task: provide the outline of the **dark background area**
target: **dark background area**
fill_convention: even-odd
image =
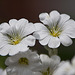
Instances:
[[[0,0],[0,23],[4,22],[8,22],[9,20],[13,18],[17,19],[24,18],[28,19],[29,21],[35,23],[35,22],[39,22],[39,18],[38,17],[40,13],[45,12],[49,13],[50,12],[53,10],[56,10],[60,12],[61,13],[65,13],[71,16],[71,18],[75,20],[75,0]],[[64,60],[71,59],[75,54],[75,41],[73,40],[74,41],[72,45],[68,47],[65,47],[61,45],[59,48],[59,56]],[[40,52],[44,53],[46,52],[47,54],[47,51],[44,50],[43,46],[41,46],[38,42],[36,46],[35,44],[35,49],[36,49]]]

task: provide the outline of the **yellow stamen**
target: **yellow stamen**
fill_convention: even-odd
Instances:
[[[54,25],[53,27],[50,31],[50,35],[52,35],[54,37],[58,37],[61,33],[62,32],[57,29],[55,29]]]
[[[60,32],[54,32],[50,33],[52,36],[57,37],[60,35]]]
[[[11,41],[11,44],[15,45],[19,43],[21,41],[19,40],[14,40],[16,41]]]
[[[42,72],[42,75],[53,75],[50,73],[50,69],[49,68],[44,72]]]
[[[16,36],[16,37],[10,39],[10,43],[13,45],[19,44],[18,43],[22,40],[20,38]]]

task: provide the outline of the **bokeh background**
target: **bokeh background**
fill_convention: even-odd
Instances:
[[[56,10],[60,12],[61,13],[65,13],[71,16],[71,18],[75,20],[75,0],[0,0],[0,23],[4,22],[8,22],[9,20],[14,18],[16,19],[25,18],[29,20],[29,21],[34,23],[36,22],[40,22],[38,17],[40,13],[44,12],[48,12],[48,13],[52,11],[52,10]],[[70,60],[75,54],[75,42],[73,38],[73,44],[71,46],[67,47],[61,45],[58,49],[59,49],[59,53],[58,54],[61,58],[63,60]],[[37,42],[34,48],[36,50],[40,53],[47,53],[47,51],[42,47],[44,46],[42,46]],[[1,59],[5,59],[5,57],[1,58],[0,57],[0,61],[4,61],[3,62],[5,61]]]

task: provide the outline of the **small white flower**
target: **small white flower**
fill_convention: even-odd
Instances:
[[[23,19],[18,20],[14,19],[9,20],[9,24],[7,23],[2,23],[0,26],[0,55],[3,55],[4,56],[8,54],[11,55],[17,54],[19,51],[23,52],[28,50],[28,46],[34,46],[35,44],[35,37],[34,37],[31,35],[29,34],[31,34],[35,31],[34,24],[32,23],[28,23],[28,20],[21,18]]]
[[[4,70],[0,68],[0,75],[7,75],[6,69]]]
[[[38,70],[38,72],[34,72],[34,75],[52,75],[55,70],[60,62],[60,57],[59,57],[55,55],[54,55],[50,58],[46,55],[45,54],[41,54],[40,57],[42,64],[43,65],[37,68]]]
[[[34,35],[39,41],[41,45],[47,45],[51,48],[56,48],[60,46],[60,42],[61,43],[65,46],[68,46],[72,44],[72,40],[69,38],[75,38],[75,32],[74,34],[75,30],[75,21],[71,19],[70,20],[70,16],[66,14],[61,14],[57,11],[53,11],[51,12],[49,13],[51,14],[46,13],[42,13],[39,15],[40,21],[44,24],[39,23],[35,23],[36,33],[35,31]]]
[[[36,67],[40,66],[41,62],[40,61],[39,55],[35,52],[33,52],[29,50],[25,52],[21,52],[13,56],[7,58],[5,62],[6,65],[8,66],[6,70],[7,70],[8,75],[33,75],[32,69],[33,71]]]
[[[53,74],[54,75],[75,75],[75,58],[73,59],[71,65],[69,61],[64,62],[61,66],[60,64],[59,66],[55,71]]]

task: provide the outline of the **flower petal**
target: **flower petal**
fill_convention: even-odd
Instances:
[[[52,19],[54,27],[55,26],[56,26],[60,18],[60,13],[58,11],[54,10],[55,11],[50,12],[50,14],[49,14],[51,19]]]
[[[23,71],[24,72],[20,74],[22,75],[34,75],[32,71],[29,69],[24,68],[26,69]]]
[[[28,50],[29,48],[28,49],[27,45],[23,44],[18,44],[14,46],[12,45],[10,49],[9,55],[11,55],[11,56],[16,54],[20,52],[24,52]]]
[[[34,24],[35,26],[35,31],[37,31],[48,30],[46,27],[47,26],[45,26],[41,23],[36,23]]]
[[[50,69],[54,70],[55,69],[56,69],[60,62],[60,57],[56,55],[52,55],[54,56],[51,56],[50,67],[49,65]]]
[[[54,66],[56,63],[56,65],[60,63],[60,59],[61,60],[59,56],[55,55],[51,56],[51,58],[54,62]]]
[[[10,47],[9,45],[6,45],[0,49],[0,55],[5,56],[9,53]]]
[[[72,38],[75,38],[75,33],[74,35],[75,29],[75,21],[70,19],[71,20],[69,20],[64,24],[64,28],[62,29],[64,29],[62,33],[67,35]]]
[[[71,68],[71,66],[69,62],[68,62],[66,62],[60,66],[54,71],[53,75],[69,75],[67,74],[69,70],[66,70]]]
[[[17,25],[16,24],[18,21],[16,19],[13,19],[9,20],[10,27],[11,26]]]
[[[46,55],[45,54],[41,54],[40,57],[40,58],[43,64],[44,63],[49,63],[50,62],[50,58]]]
[[[43,24],[48,24],[48,21],[49,17],[48,13],[41,13],[39,16],[41,22],[45,23]]]
[[[4,32],[10,27],[8,23],[3,23],[1,24],[0,25],[0,31],[3,32]]]
[[[65,46],[68,46],[72,44],[72,40],[70,39],[71,38],[65,35],[62,35],[58,38],[60,38],[60,42]]]
[[[75,55],[72,60],[72,64],[75,68]]]
[[[35,44],[35,37],[31,35],[28,36],[21,41],[22,44],[25,44],[29,46],[34,46]]]
[[[66,14],[61,14],[60,16],[60,20],[58,24],[58,26],[62,25],[63,24],[68,20],[70,19],[70,16]]]
[[[37,31],[39,32],[34,32],[33,35],[36,39],[40,39],[40,40],[45,38],[46,36],[50,35],[49,32],[50,31]]]
[[[40,57],[42,64],[42,65],[41,69],[48,68],[50,64],[50,60],[51,61],[49,57],[47,55],[43,54],[41,54]]]
[[[27,24],[26,25],[24,31],[25,35],[24,33],[25,36],[30,34],[34,32],[35,31],[35,27],[33,23],[29,23]]]
[[[39,43],[43,45],[47,45],[50,39],[50,36],[45,37],[44,39],[40,40],[39,39]]]
[[[56,48],[60,46],[60,41],[58,37],[51,37],[51,39],[49,41],[48,46],[51,48]]]
[[[19,20],[18,21],[16,25],[17,29],[24,26],[25,28],[25,26],[28,22],[28,20],[23,18]]]
[[[32,75],[42,75],[42,73],[40,72],[33,72],[34,74]]]

